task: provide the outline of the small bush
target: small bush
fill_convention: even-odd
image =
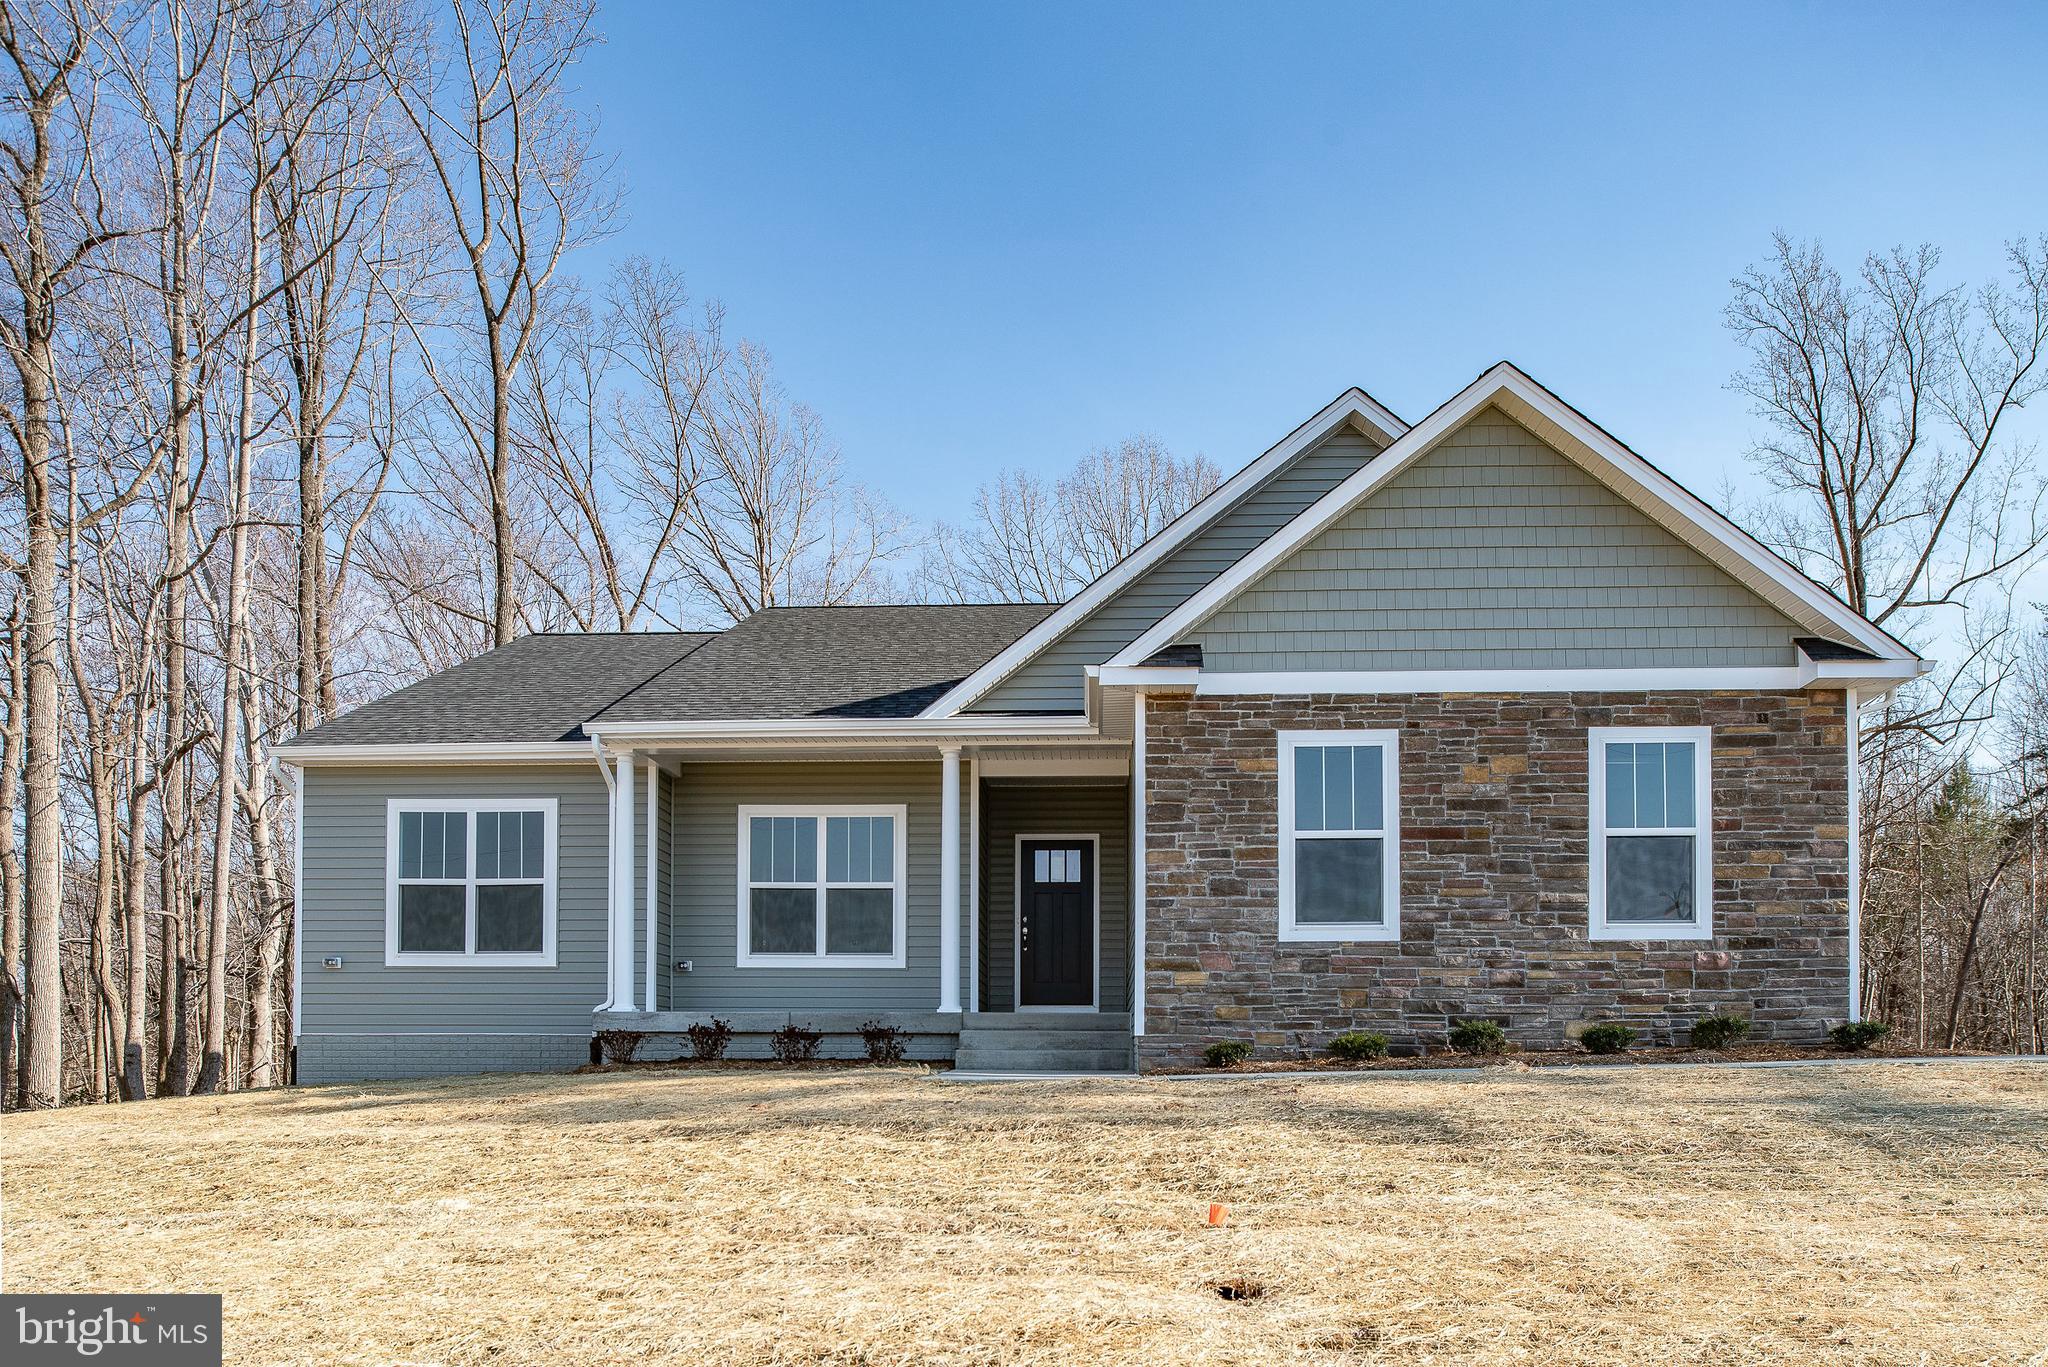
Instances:
[[[1828,1038],[1833,1047],[1846,1051],[1862,1051],[1889,1034],[1890,1026],[1882,1022],[1871,1020],[1841,1023],[1829,1031]]]
[[[1388,1054],[1389,1042],[1384,1034],[1373,1032],[1349,1031],[1334,1037],[1328,1046],[1330,1054],[1340,1059],[1353,1061],[1370,1060],[1383,1058]]]
[[[1637,1037],[1637,1030],[1620,1023],[1608,1022],[1593,1025],[1581,1033],[1580,1042],[1590,1054],[1609,1055],[1625,1052]]]
[[[869,1061],[881,1064],[895,1064],[904,1061],[909,1036],[907,1032],[876,1020],[863,1022],[859,1029]]]
[[[1730,1015],[1712,1015],[1695,1022],[1690,1031],[1690,1042],[1693,1049],[1720,1050],[1740,1041],[1748,1035],[1751,1025],[1746,1018]]]
[[[770,1038],[770,1048],[775,1059],[786,1064],[791,1064],[811,1061],[817,1057],[823,1037],[820,1032],[801,1027],[792,1022],[774,1032]]]
[[[596,1038],[605,1063],[616,1065],[630,1063],[645,1037],[644,1032],[616,1029],[604,1029],[596,1032]]]
[[[1252,1056],[1253,1042],[1245,1040],[1224,1040],[1212,1043],[1205,1048],[1202,1055],[1204,1063],[1209,1067],[1222,1068],[1245,1062]]]
[[[692,1055],[696,1060],[713,1061],[723,1058],[732,1039],[734,1032],[728,1021],[713,1017],[709,1023],[691,1024],[686,1030]]]
[[[1467,1020],[1454,1023],[1447,1038],[1451,1048],[1461,1053],[1477,1055],[1499,1055],[1507,1052],[1509,1042],[1504,1029],[1497,1023],[1485,1020]]]

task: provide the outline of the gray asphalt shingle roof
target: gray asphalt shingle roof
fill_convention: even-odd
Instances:
[[[912,717],[1051,613],[1052,604],[988,604],[766,609],[722,633],[544,634],[524,637],[341,715],[292,739],[304,745],[549,742],[582,740],[585,722]]]
[[[582,724],[618,698],[716,637],[716,632],[657,633],[538,634],[519,639],[356,708],[293,738],[292,744],[410,744],[575,741],[583,738]]]
[[[912,717],[1051,613],[1057,604],[989,604],[985,605],[905,605],[767,609],[748,618],[606,709],[597,723],[621,721]]]

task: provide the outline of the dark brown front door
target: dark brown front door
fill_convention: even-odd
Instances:
[[[1020,845],[1019,1005],[1023,1007],[1091,1007],[1094,1000],[1095,877],[1093,840],[1024,840]]]

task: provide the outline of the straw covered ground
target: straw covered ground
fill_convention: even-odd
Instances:
[[[1504,1070],[1456,1078],[1117,1080],[1068,1084],[943,1085],[915,1071],[654,1071],[328,1088],[6,1117],[3,1121],[7,1290],[220,1291],[226,1298],[228,1361],[240,1363],[1704,1363],[2042,1362],[2048,1349],[2048,1068],[2023,1064],[1872,1065],[1777,1070]],[[1230,1207],[1221,1230],[1204,1222],[1212,1200]]]

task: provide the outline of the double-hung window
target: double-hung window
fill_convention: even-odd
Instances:
[[[554,966],[556,958],[555,864],[557,803],[552,799],[496,799],[471,803],[392,799],[387,810],[386,963],[392,965],[497,966]]]
[[[900,968],[905,966],[905,864],[906,808],[899,806],[742,806],[739,811],[738,849],[739,887],[737,961],[740,967],[845,968]]]
[[[1709,765],[1711,730],[1699,728],[1593,728],[1590,733],[1590,937],[1597,940],[1694,940],[1711,938],[1711,811]]]
[[[1397,941],[1399,937],[1399,819],[1398,734],[1390,729],[1348,732],[1281,732],[1279,763],[1279,939],[1299,941]]]

